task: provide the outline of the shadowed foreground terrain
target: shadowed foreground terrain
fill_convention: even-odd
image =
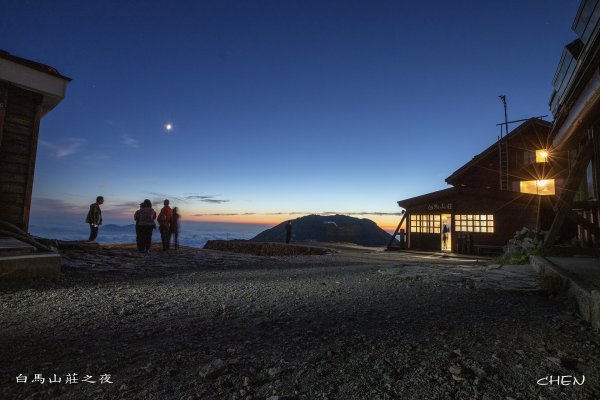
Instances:
[[[17,286],[1,285],[0,392],[1,399],[49,398],[72,399],[431,399],[600,399],[599,379],[600,349],[597,333],[561,306],[538,291],[533,278],[520,267],[487,266],[469,261],[401,254],[375,252],[362,248],[340,249],[338,253],[318,256],[264,257],[207,250],[184,249],[166,254],[156,251],[149,255],[139,255],[130,246],[112,245],[90,252],[74,251],[65,252],[62,277],[57,281]],[[538,379],[550,376],[586,377],[583,386],[537,385]],[[27,384],[15,382],[18,375],[28,376]],[[109,374],[111,383],[99,383],[102,374]],[[45,383],[32,382],[35,374],[43,375]],[[48,383],[55,373],[62,383]],[[79,380],[67,384],[67,373]],[[93,383],[80,381],[86,375],[92,376]]]

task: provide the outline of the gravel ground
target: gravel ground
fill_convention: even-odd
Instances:
[[[130,246],[112,245],[85,252],[74,250],[64,253],[61,279],[20,286],[1,284],[0,395],[2,399],[48,398],[71,399],[550,399],[600,399],[599,371],[600,345],[598,333],[565,308],[539,291],[527,267],[488,266],[466,260],[367,251],[352,247],[326,256],[264,257],[205,250],[184,249],[166,254],[155,250],[149,256],[136,253]],[[572,378],[563,378],[563,384],[541,385],[537,381],[549,376],[571,376],[584,384],[575,386]],[[17,376],[28,377],[27,383],[17,383]],[[32,382],[38,373],[46,382]],[[54,374],[62,383],[49,383]],[[99,382],[108,375],[110,383]]]

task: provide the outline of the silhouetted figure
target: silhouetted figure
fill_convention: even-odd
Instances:
[[[138,225],[140,241],[140,251],[144,251],[148,253],[150,251],[152,239],[152,235],[153,231],[156,227],[155,222],[157,216],[155,211],[152,207],[151,201],[146,198],[142,204],[142,208],[137,212],[139,216],[138,221]]]
[[[144,205],[143,204],[145,203],[139,203],[140,209],[135,212],[134,217],[135,222],[136,240],[136,244],[138,251],[142,251],[141,239],[140,234],[139,223],[140,211],[143,207]]]
[[[291,238],[292,230],[292,226],[291,221],[288,221],[288,222],[285,228],[286,232],[286,243],[289,244]]]
[[[85,222],[90,225],[90,235],[88,241],[94,241],[98,234],[98,229],[102,222],[102,216],[101,212],[100,205],[104,203],[104,199],[103,196],[98,196],[95,203],[91,204]]]
[[[170,227],[173,210],[169,206],[170,203],[168,199],[164,199],[164,206],[161,210],[158,216],[159,230],[161,235],[162,247],[163,251],[170,249],[170,240],[171,234]]]
[[[174,247],[177,251],[179,245],[178,244],[178,239],[180,228],[180,214],[177,212],[179,211],[178,207],[174,207],[172,211],[172,214],[170,226],[170,232],[174,239]]]

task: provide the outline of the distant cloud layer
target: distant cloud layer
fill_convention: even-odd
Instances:
[[[400,216],[400,213],[380,212],[336,212],[328,211],[319,213],[309,212],[302,212],[295,211],[291,212],[262,213],[246,212],[248,213],[218,213],[196,214],[192,215],[201,217],[208,216],[237,216],[260,215],[307,215],[316,214],[325,216],[336,215],[343,215],[366,216]]]
[[[346,212],[335,212],[327,211],[322,214],[327,215],[345,214],[352,215],[366,215],[366,216],[370,215],[381,216],[398,216],[402,214],[399,212]]]
[[[81,148],[85,145],[86,141],[84,139],[74,138],[70,138],[72,139],[67,139],[66,143],[56,144],[41,140],[40,139],[39,144],[47,149],[49,149],[53,156],[60,159],[79,152]]]
[[[140,147],[139,142],[135,139],[127,135],[125,135],[124,134],[122,143],[127,146],[134,148],[138,148]]]
[[[229,202],[231,200],[217,199],[205,199],[200,201],[202,201],[202,202],[218,204]]]
[[[147,192],[147,194],[157,197],[163,200],[165,199],[174,200],[181,202],[185,202],[185,199],[181,198],[181,197],[169,194],[162,193],[156,192]]]
[[[81,214],[86,211],[89,204],[74,205],[63,200],[50,198],[38,197],[33,197],[31,206],[32,212],[34,212],[46,215],[53,215],[57,216],[64,215]],[[92,203],[93,199],[89,202]]]
[[[256,215],[256,213],[215,213],[211,214],[194,214],[191,216],[247,216]]]
[[[165,193],[155,192],[148,191],[147,194],[155,197],[155,203],[159,198],[161,202],[164,199],[175,200],[179,202],[186,203],[190,201],[197,201],[207,203],[216,204],[220,204],[229,202],[232,200],[216,198],[219,195],[204,195],[193,193],[184,193],[184,196],[179,196]]]
[[[223,203],[230,202],[230,200],[222,199],[216,199],[217,195],[189,195],[185,197],[188,200],[195,200],[208,203],[219,204]]]
[[[128,202],[120,203],[116,204],[112,204],[110,205],[112,208],[126,210],[128,211],[132,209],[137,210],[139,207],[139,203],[141,202],[130,201]]]

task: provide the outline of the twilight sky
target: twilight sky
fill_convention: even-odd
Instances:
[[[51,65],[70,78],[66,99],[42,120],[31,216],[78,214],[83,221],[88,205],[100,194],[105,196],[105,223],[127,221],[144,197],[160,202],[167,195],[188,220],[276,223],[310,213],[336,212],[371,218],[387,229],[398,224],[398,200],[446,188],[444,178],[496,140],[504,117],[498,95],[506,94],[510,120],[547,114],[552,79],[564,45],[576,37],[570,29],[579,3],[561,0],[447,1],[226,1],[46,1],[2,0],[0,18],[0,47],[11,54]]]

